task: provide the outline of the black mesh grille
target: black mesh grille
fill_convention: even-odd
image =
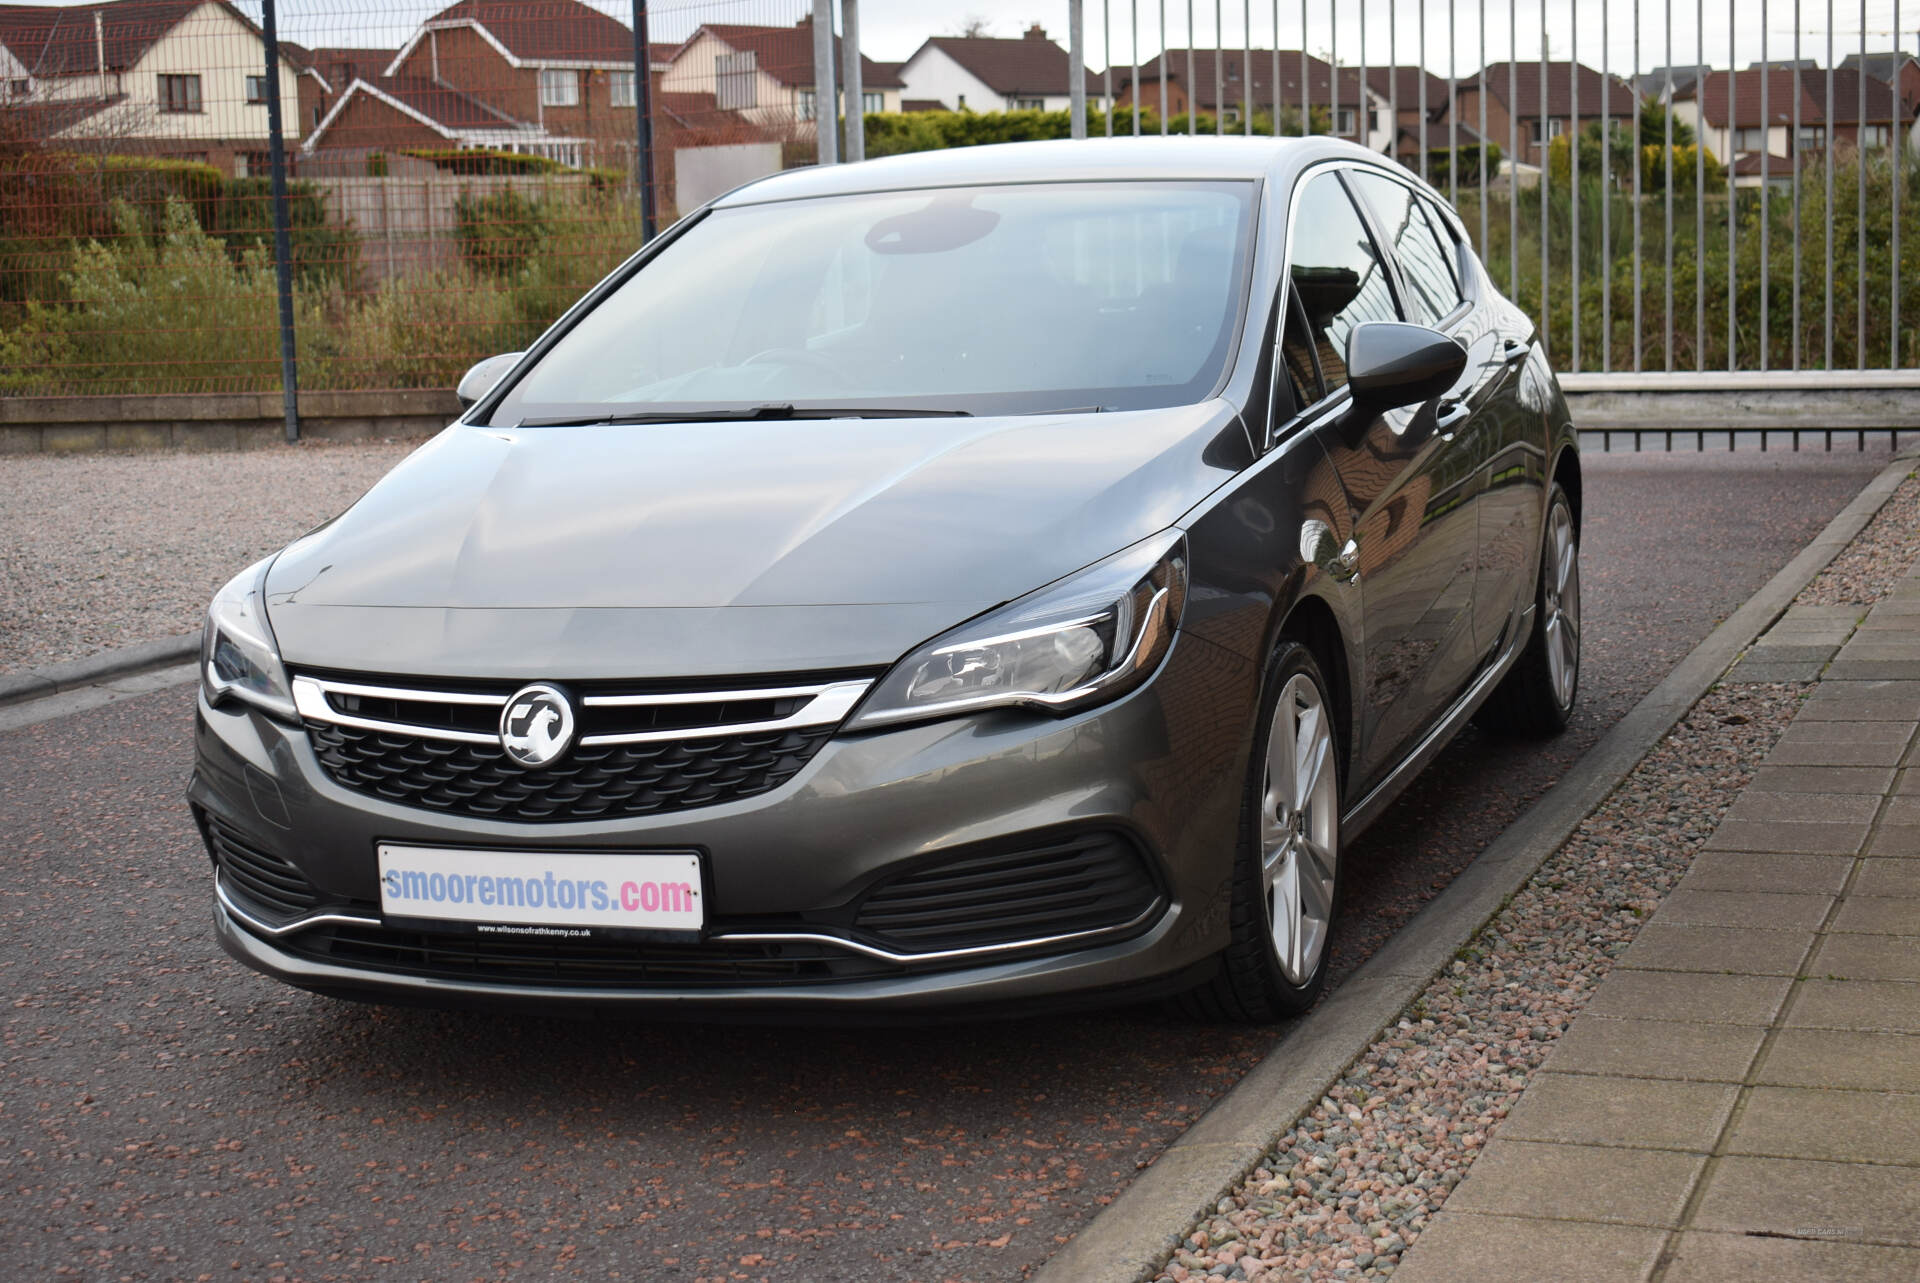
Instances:
[[[336,925],[302,931],[281,947],[316,960],[380,972],[493,983],[560,984],[575,988],[724,987],[834,982],[899,973],[903,968],[830,945],[777,942],[737,942],[715,939],[685,945],[583,940],[546,941],[517,937],[458,935]]]
[[[1115,833],[1093,833],[1039,847],[959,858],[883,881],[861,901],[853,924],[863,935],[899,952],[920,952],[998,944],[1039,937],[1120,928],[1140,918],[1161,898],[1155,882],[1133,845]]]
[[[834,732],[829,725],[780,732],[618,745],[576,746],[560,763],[533,771],[519,767],[499,747],[382,732],[310,721],[306,724],[322,768],[339,785],[403,804],[474,817],[531,822],[560,822],[654,814],[739,800],[775,789],[796,774]]]
[[[210,816],[206,822],[208,843],[216,866],[226,882],[229,892],[269,917],[286,921],[314,909],[320,901],[317,892],[291,863],[248,842],[243,836]]]

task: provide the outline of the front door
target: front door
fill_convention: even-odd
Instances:
[[[1362,702],[1355,782],[1363,789],[1379,778],[1464,688],[1478,662],[1472,619],[1477,540],[1477,461],[1462,431],[1471,420],[1440,422],[1436,401],[1370,416],[1339,415],[1321,431],[1321,441],[1340,478],[1352,519],[1364,619]],[[1404,319],[1390,268],[1337,171],[1310,176],[1294,212],[1290,255],[1292,283],[1305,309],[1323,382],[1330,394],[1344,387],[1346,339],[1353,327],[1367,321]]]

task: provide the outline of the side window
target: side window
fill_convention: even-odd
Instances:
[[[1349,179],[1375,214],[1389,242],[1407,288],[1408,319],[1428,326],[1435,325],[1458,305],[1461,296],[1450,263],[1413,189],[1385,176],[1358,170],[1349,172]]]
[[[1292,221],[1291,282],[1307,316],[1308,333],[1328,395],[1345,386],[1347,379],[1344,359],[1348,335],[1360,322],[1400,320],[1389,279],[1374,243],[1336,172],[1328,171],[1308,180],[1298,199]]]
[[[1449,274],[1454,282],[1456,299],[1462,302],[1466,301],[1461,277],[1460,258],[1460,244],[1453,234],[1448,223],[1431,201],[1423,199],[1420,203],[1424,213],[1443,254]]]
[[[1305,318],[1296,298],[1290,297],[1285,301],[1286,313],[1280,349],[1280,363],[1293,391],[1293,404],[1303,409],[1320,399],[1320,378],[1315,366],[1313,349]]]

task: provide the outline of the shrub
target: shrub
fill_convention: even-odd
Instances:
[[[29,302],[19,324],[0,333],[0,390],[16,394],[63,394],[165,390],[234,391],[272,388],[279,385],[278,311],[274,275],[264,251],[257,246],[232,257],[220,240],[205,234],[186,202],[174,196],[166,202],[157,245],[145,234],[140,213],[123,200],[111,208],[119,234],[110,244],[91,239],[78,247],[60,281],[67,302]],[[323,323],[316,299],[303,290],[296,301],[302,324],[312,329]]]
[[[443,171],[465,175],[533,175],[570,172],[568,166],[546,157],[509,152],[478,149],[461,150],[409,149],[401,154],[431,162]]]
[[[513,348],[513,300],[495,279],[463,270],[426,273],[387,281],[375,293],[358,300],[342,320],[325,381],[341,387],[375,388],[452,387],[476,359]],[[306,356],[302,355],[303,383],[322,386],[305,378]]]
[[[329,222],[323,199],[313,183],[295,181],[287,184],[291,258],[296,279],[307,285],[337,284],[350,286],[358,281],[360,260],[360,238],[352,228]],[[250,177],[226,181],[221,193],[214,228],[237,257],[257,248],[271,257],[273,242],[273,221],[270,178]]]
[[[548,234],[547,218],[540,202],[509,189],[477,197],[465,193],[455,202],[456,236],[461,260],[474,271],[494,276],[511,276],[540,249]]]

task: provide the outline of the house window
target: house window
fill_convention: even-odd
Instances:
[[[11,99],[23,99],[29,96],[31,87],[31,81],[25,78],[15,78],[6,82],[6,98]]]
[[[1819,126],[1802,126],[1797,137],[1796,150],[1821,150],[1825,145],[1824,128]]]
[[[1766,149],[1766,131],[1764,127],[1742,127],[1735,129],[1733,146],[1734,152],[1758,152]]]
[[[1862,147],[1882,148],[1887,147],[1889,140],[1889,130],[1887,125],[1864,125],[1859,132],[1859,142]]]
[[[271,154],[267,152],[258,152],[245,151],[234,153],[235,178],[271,175]]]
[[[262,104],[266,102],[267,86],[267,77],[263,74],[246,76],[246,102],[250,104]]]
[[[1567,121],[1563,118],[1550,117],[1547,122],[1547,139],[1560,137],[1565,131]]]
[[[158,77],[160,110],[169,113],[198,113],[202,111],[200,85],[201,77],[196,74],[163,74]]]
[[[563,107],[577,106],[579,102],[579,86],[578,73],[574,70],[548,68],[540,71],[540,101],[542,106]]]
[[[883,112],[885,108],[884,94],[879,92],[862,92],[862,110],[864,114],[874,114]]]
[[[814,90],[808,89],[799,91],[798,96],[798,118],[803,121],[811,121],[816,118],[817,108],[817,97]]]
[[[757,107],[758,71],[756,54],[752,50],[715,55],[715,84],[716,106],[723,110],[739,110]]]
[[[610,105],[617,108],[630,108],[635,106],[635,80],[633,71],[611,71],[608,76]]]
[[[1336,112],[1336,133],[1342,136],[1352,136],[1355,132],[1355,128],[1357,113],[1354,109],[1341,108]]]
[[[319,126],[323,117],[322,108],[318,105],[311,107],[311,128],[317,129]]]
[[[1038,98],[1016,98],[1012,100],[1013,110],[1028,110],[1037,111],[1044,110],[1044,99]]]

